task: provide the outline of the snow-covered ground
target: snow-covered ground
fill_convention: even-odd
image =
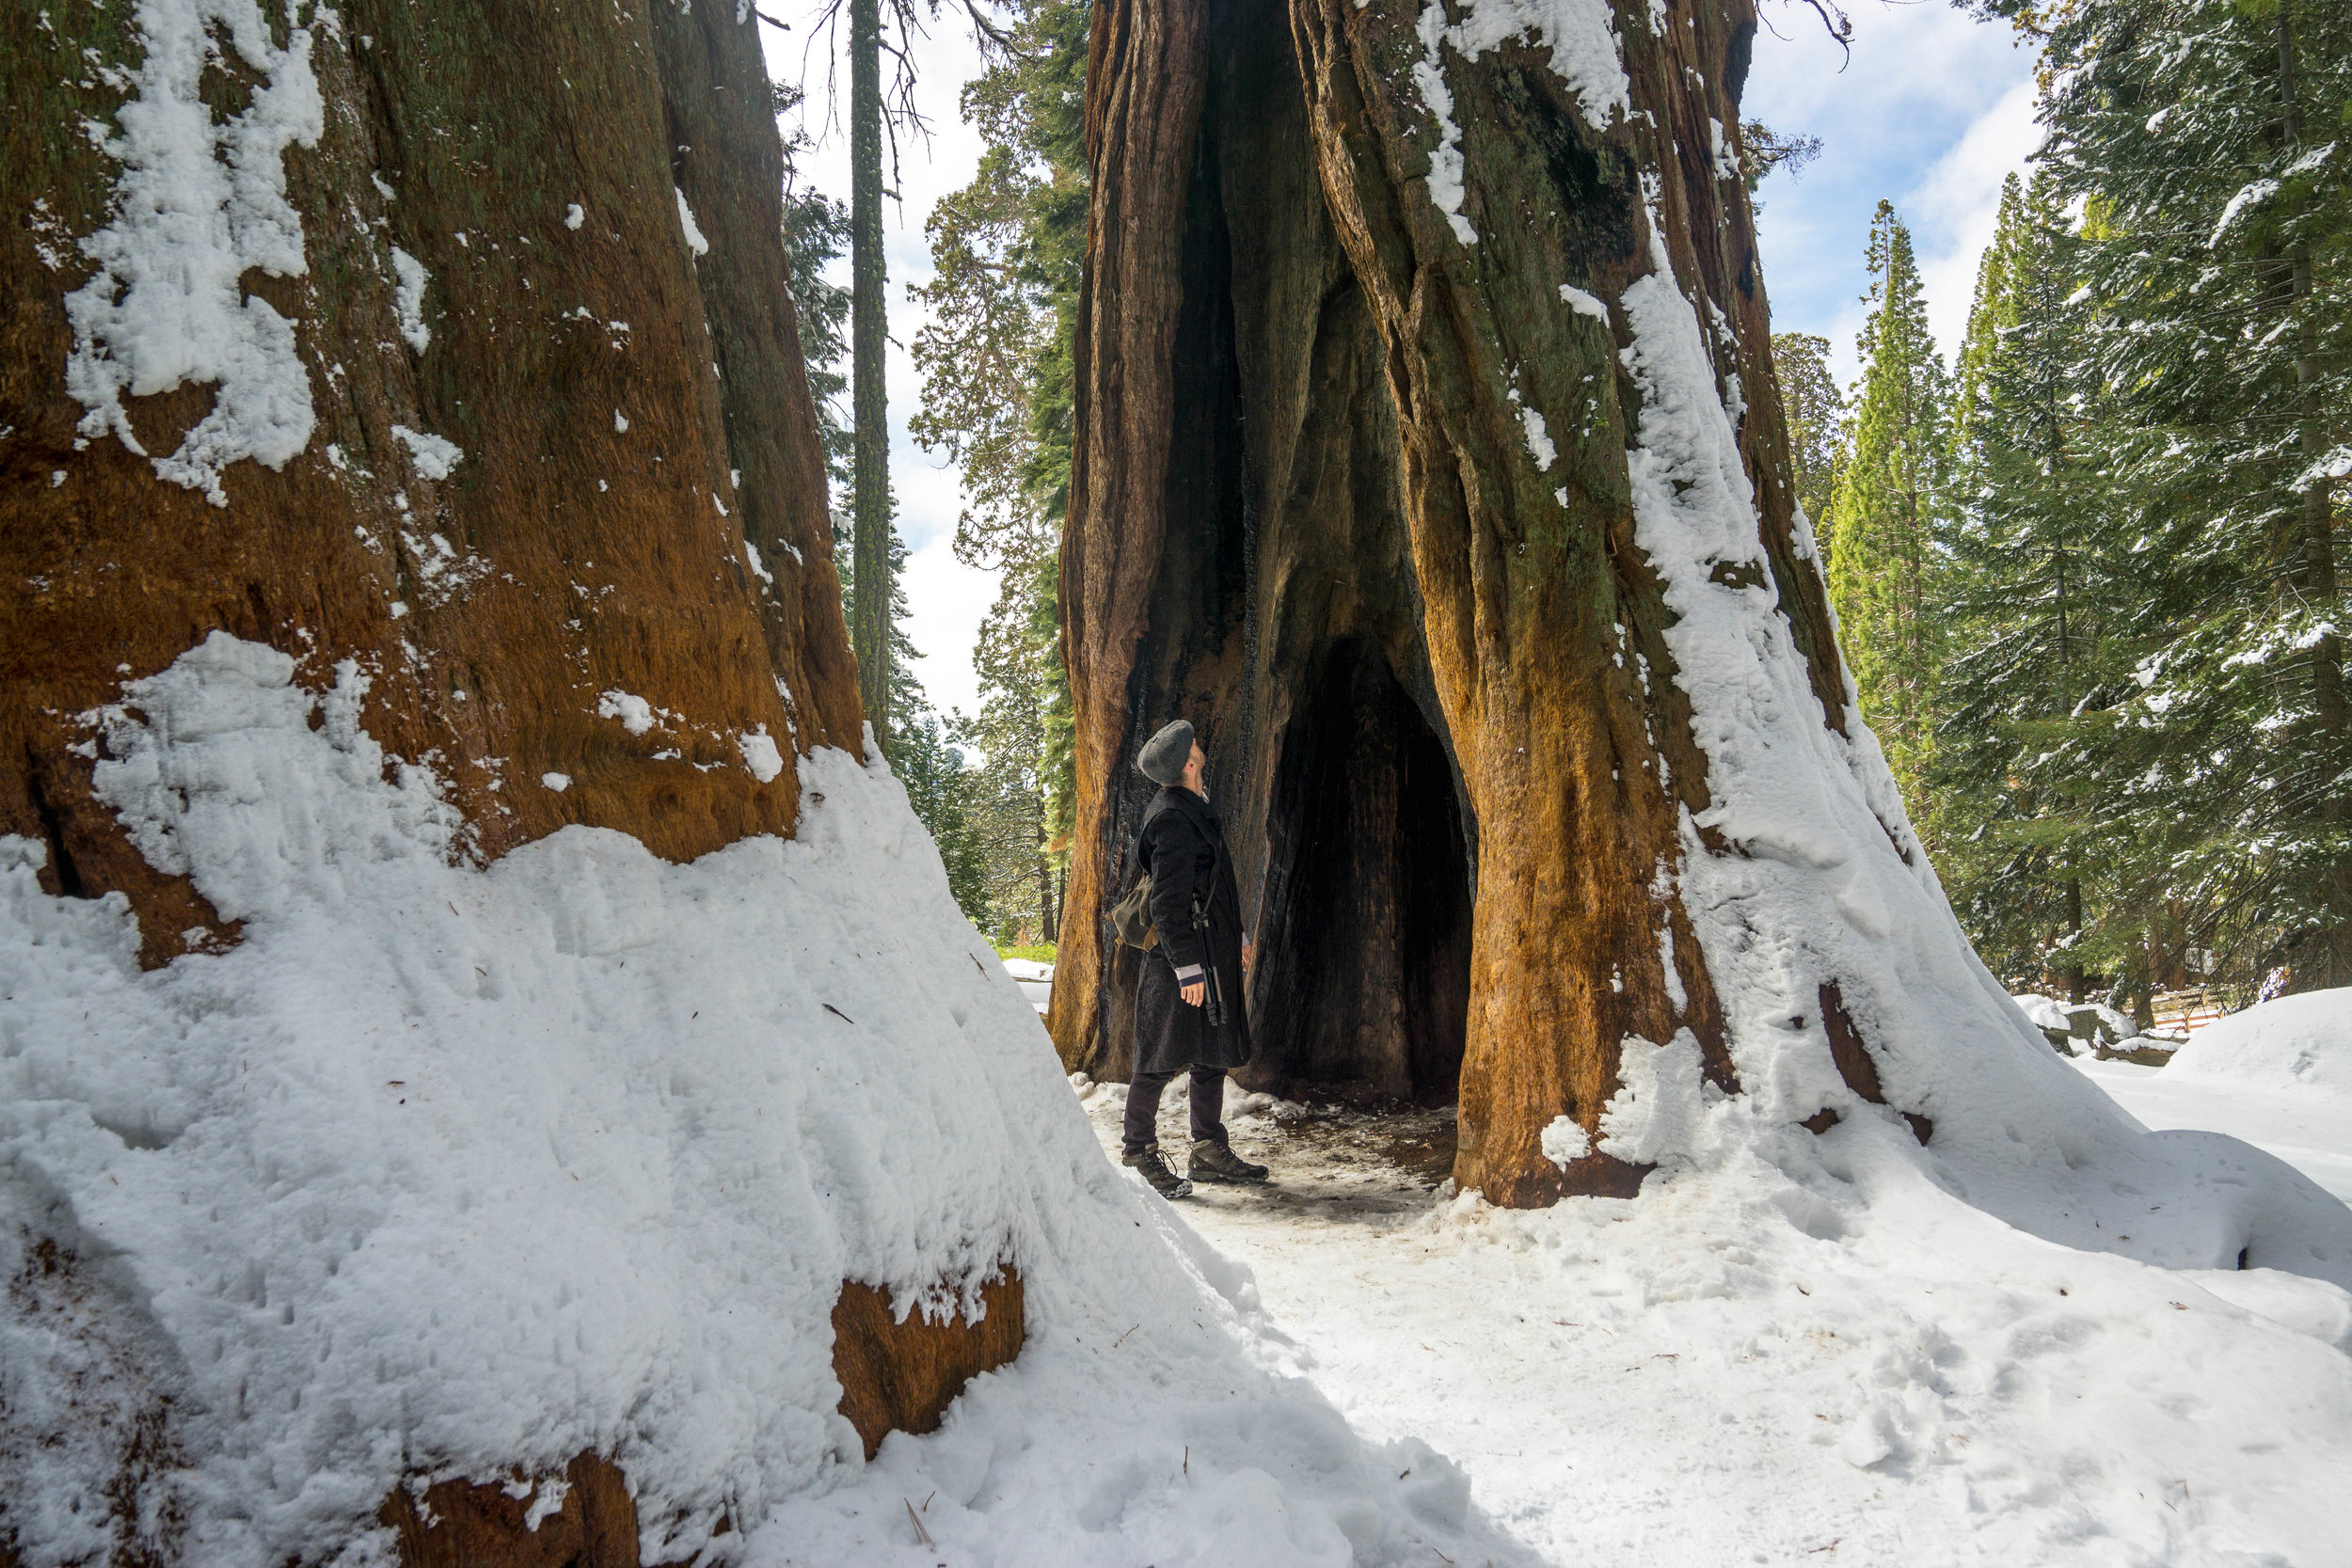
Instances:
[[[2352,1099],[2213,1081],[2178,1074],[2171,1069],[2081,1058],[2074,1064],[2139,1121],[2153,1130],[2194,1128],[2222,1132],[2260,1147],[2300,1170],[2337,1196],[2352,1204]]]
[[[1820,1142],[1818,1155],[1655,1179],[1635,1201],[1577,1200],[1534,1214],[1498,1211],[1439,1186],[1453,1140],[1449,1112],[1380,1119],[1279,1109],[1232,1118],[1235,1148],[1276,1167],[1266,1190],[1204,1187],[1177,1212],[1212,1244],[1248,1269],[1274,1324],[1298,1340],[1300,1364],[1361,1433],[1423,1438],[1470,1474],[1473,1504],[1548,1563],[1712,1567],[1732,1563],[2339,1564],[2352,1561],[2340,1507],[2352,1460],[2352,1298],[2338,1287],[2272,1271],[2177,1271],[2037,1240],[1950,1196],[1879,1129],[1842,1126]],[[1099,1136],[1115,1148],[1122,1091],[1100,1085],[1086,1096]],[[1164,1109],[1168,1142],[1177,1141],[1181,1101]]]
[[[1945,974],[1981,1025],[1906,1048],[1937,1130],[1929,1148],[1894,1115],[1759,1044],[1748,1094],[1708,1092],[1689,1045],[1635,1046],[1602,1125],[1613,1147],[1661,1167],[1640,1196],[1516,1214],[1438,1192],[1452,1129],[1440,1115],[1384,1127],[1236,1104],[1240,1147],[1276,1165],[1280,1186],[1169,1208],[1101,1156],[1120,1091],[1072,1099],[1030,1006],[948,898],[941,863],[887,772],[833,752],[801,759],[801,831],[669,866],[624,834],[576,827],[478,866],[430,771],[386,756],[359,725],[367,679],[218,634],[84,720],[106,744],[95,786],[152,864],[191,878],[243,940],[145,972],[128,904],[44,894],[40,843],[0,838],[0,1486],[26,1568],[132,1556],[256,1568],[305,1554],[354,1567],[381,1556],[376,1504],[406,1478],[546,1474],[585,1449],[613,1455],[635,1487],[649,1561],[711,1551],[742,1564],[1118,1565],[1844,1561],[2317,1564],[2346,1561],[2336,1504],[2352,1453],[2351,1228],[2344,1208],[2265,1153],[2201,1132],[2146,1132],[2112,1109],[1974,972]],[[1024,1275],[1027,1343],[1014,1364],[976,1379],[934,1436],[892,1435],[871,1465],[835,1405],[827,1314],[842,1279],[872,1280],[946,1309],[1001,1259]],[[2318,1024],[2206,1033],[2167,1073],[2288,1093],[2336,1083],[2324,1003]],[[180,1458],[117,1509],[124,1434],[167,1411]],[[1788,1124],[1792,1103],[1846,1117],[1823,1137]]]
[[[1044,1016],[1050,1004],[1052,982],[1056,965],[1052,963],[1018,958],[1009,958],[1003,961],[1003,966],[1015,981],[1024,997],[1040,1016]]]
[[[2223,1019],[2194,1035],[2167,1066],[2155,1068],[2078,1057],[2074,1064],[2150,1129],[2197,1128],[2224,1132],[2263,1148],[2301,1170],[2339,1197],[2352,1204],[2352,990],[2328,990],[2285,998]]]
[[[800,759],[803,810],[795,839],[754,838],[675,866],[623,833],[575,826],[480,866],[430,769],[387,756],[360,725],[368,676],[349,660],[328,672],[219,632],[84,721],[105,745],[95,787],[152,864],[189,877],[243,940],[145,972],[126,899],[58,897],[41,890],[42,843],[0,834],[0,1543],[26,1568],[142,1560],[230,1568],[390,1560],[377,1508],[405,1481],[548,1477],[582,1450],[611,1455],[630,1479],[647,1562],[838,1563],[1377,1563],[1509,1556],[1509,1546],[1468,1515],[1460,1474],[1418,1444],[1365,1444],[1288,1364],[1244,1280],[1101,1158],[1029,1006],[948,896],[938,855],[888,773],[831,750]],[[1013,1365],[976,1380],[935,1437],[892,1436],[873,1465],[837,1405],[829,1312],[845,1279],[952,1313],[1005,1261],[1024,1277],[1027,1343]]]

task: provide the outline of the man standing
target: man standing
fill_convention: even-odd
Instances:
[[[1226,1073],[1249,1061],[1250,1046],[1242,981],[1252,955],[1242,924],[1238,892],[1219,820],[1210,807],[1202,779],[1206,759],[1189,721],[1178,721],[1162,729],[1142,748],[1137,768],[1162,788],[1149,805],[1137,844],[1136,862],[1153,879],[1149,901],[1157,942],[1143,955],[1134,1029],[1135,1061],[1123,1127],[1123,1164],[1136,1168],[1163,1197],[1189,1196],[1193,1180],[1252,1182],[1265,1180],[1268,1167],[1245,1162],[1231,1151],[1221,1116]],[[1190,1180],[1176,1176],[1160,1153],[1155,1128],[1162,1094],[1175,1076],[1190,1074]]]

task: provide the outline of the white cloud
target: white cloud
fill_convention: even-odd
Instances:
[[[1973,297],[1979,262],[1994,233],[2001,185],[2008,174],[2024,171],[2043,139],[2042,128],[2033,120],[2034,88],[2030,81],[2018,83],[1975,119],[1958,144],[1933,165],[1899,203],[1914,232],[1934,339],[1947,357],[1957,354]]]
[[[1767,14],[1787,37],[1760,35],[1742,114],[1787,135],[1819,135],[1823,144],[1820,159],[1796,175],[1775,174],[1763,185],[1759,234],[1776,330],[1807,330],[1829,338],[1837,376],[1849,382],[1858,372],[1853,341],[1862,322],[1867,230],[1879,198],[1891,198],[1913,231],[1939,347],[1950,355],[1964,325],[1979,257],[1991,233],[2002,176],[2021,166],[2041,136],[2032,119],[2032,55],[2005,24],[1975,23],[1948,5],[1915,5],[1860,8],[1851,65],[1808,14],[1788,6]]]

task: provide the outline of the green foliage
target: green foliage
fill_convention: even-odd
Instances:
[[[1938,591],[1948,378],[1932,342],[1909,232],[1883,200],[1873,218],[1867,258],[1874,306],[1858,341],[1865,366],[1855,415],[1852,447],[1833,498],[1828,587],[1840,622],[1840,643],[1855,679],[1865,719],[1878,735],[1899,784],[1926,826],[1921,783],[1931,746],[1940,632],[1931,608]]]
[[[1828,364],[1829,340],[1799,333],[1782,333],[1772,338],[1774,365],[1782,389],[1793,466],[1791,480],[1798,501],[1814,529],[1818,546],[1825,557],[1833,543],[1831,507],[1849,445],[1844,403]]]
[[[1784,135],[1759,120],[1747,120],[1740,125],[1741,165],[1745,183],[1752,198],[1756,195],[1763,180],[1777,169],[1786,167],[1792,175],[1819,158],[1823,146],[1819,135]]]
[[[2273,965],[2290,965],[2296,987],[2352,983],[2352,722],[2347,722],[2339,630],[2346,614],[2334,554],[2352,460],[2352,142],[2342,132],[2352,80],[2352,8],[2333,0],[2087,0],[2051,22],[2047,163],[2057,200],[2085,203],[2080,264],[2087,309],[2075,375],[2106,408],[2092,462],[2131,498],[2131,533],[2109,553],[2135,661],[2106,705],[2113,736],[2099,766],[2113,835],[2184,922],[2185,941],[2217,952],[2221,969],[2247,983]]]
[[[2074,371],[2087,308],[2077,297],[2079,246],[2045,175],[2026,188],[2013,176],[2005,183],[1995,234],[1984,256],[1957,376],[1952,488],[1957,506],[1936,613],[1947,640],[1936,744],[1928,780],[1943,847],[1938,866],[1983,956],[1999,972],[2084,997],[2086,975],[2132,968],[2141,944],[2139,906],[2123,886],[2124,868],[2100,786],[2100,762],[2114,733],[2098,702],[2129,662],[2120,632],[2129,591],[2112,570],[2122,541],[2120,498],[2097,460],[2096,406]]]
[[[988,914],[987,863],[977,822],[977,775],[967,767],[964,753],[940,718],[923,703],[917,687],[913,704],[901,700],[899,724],[890,758],[893,772],[906,789],[912,808],[932,836],[941,855],[949,888],[961,911],[977,926]]]
[[[1000,591],[974,650],[983,693],[981,711],[962,731],[983,754],[976,818],[987,848],[992,930],[1055,932],[1074,796],[1071,700],[1061,657],[1057,598],[1059,524],[1067,507],[1074,387],[1072,352],[1087,214],[1084,103],[1088,8],[1072,0],[1009,0],[981,36],[989,68],[965,87],[961,109],[989,143],[972,182],[941,202],[927,224],[936,271],[932,281],[909,291],[932,315],[911,347],[923,380],[921,407],[909,423],[917,440],[961,464],[965,502],[955,545],[961,562],[999,575]]]
[[[1026,960],[1050,964],[1057,961],[1057,944],[1049,942],[1004,943],[994,943],[999,958],[1010,960]]]
[[[907,549],[895,526],[895,497],[887,559],[892,578],[889,678],[895,723],[887,750],[893,770],[908,792],[910,804],[939,847],[952,894],[967,917],[983,924],[989,913],[987,868],[981,833],[978,784],[961,736],[932,707],[914,670],[920,656],[904,628],[909,614],[902,579]],[[845,366],[851,290],[829,280],[825,273],[848,249],[851,234],[847,208],[813,189],[795,186],[791,158],[807,145],[804,133],[787,139],[784,226],[788,284],[793,295],[807,372],[826,454],[830,490],[838,499],[851,486],[852,436],[839,405],[849,385]],[[847,509],[832,507],[834,555],[848,615],[855,574]],[[780,114],[800,103],[798,88],[777,88]]]
[[[1983,5],[2045,38],[2041,173],[2008,189],[1957,368],[1950,547],[1932,598],[1946,641],[1931,781],[1946,881],[1989,963],[2014,981],[2106,987],[2122,1001],[2200,979],[2249,996],[2262,983],[2307,987],[2352,983],[2352,726],[2343,688],[2338,541],[2352,449],[2352,9],[2333,0],[2000,0]]]
[[[784,198],[783,230],[789,287],[794,298],[810,390],[816,407],[831,491],[845,491],[851,480],[852,436],[840,406],[849,382],[842,366],[848,353],[846,332],[850,304],[850,289],[829,281],[824,275],[827,265],[846,251],[850,236],[849,210],[813,188],[797,189],[788,184]],[[835,552],[846,562],[847,551]]]

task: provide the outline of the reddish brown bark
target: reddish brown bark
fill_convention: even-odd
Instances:
[[[1200,6],[1168,6],[1152,0],[1096,0],[1091,11],[1086,132],[1091,190],[1088,254],[1077,309],[1073,356],[1084,406],[1073,450],[1068,532],[1058,592],[1065,659],[1073,690],[1088,694],[1076,704],[1073,748],[1077,776],[1100,781],[1120,765],[1123,701],[1160,553],[1171,409],[1171,362],[1180,293],[1181,226],[1151,220],[1181,206],[1194,158],[1206,11]],[[1085,1029],[1112,954],[1098,918],[1063,923],[1050,1023],[1057,1037]],[[1092,912],[1107,903],[1106,867],[1097,854],[1074,856],[1063,906]],[[1107,836],[1107,801],[1100,789],[1080,789],[1074,839],[1093,845]]]
[[[578,1455],[559,1477],[475,1481],[462,1478],[396,1488],[383,1504],[377,1519],[395,1531],[402,1568],[639,1568],[641,1536],[636,1504],[622,1468],[594,1452]],[[888,1291],[846,1280],[833,1312],[834,1372],[843,1388],[840,1408],[857,1429],[870,1460],[892,1429],[922,1433],[935,1431],[946,1408],[973,1375],[1011,1362],[1024,1342],[1024,1297],[1019,1275],[1009,1268],[980,1288],[985,1316],[976,1323],[955,1317],[936,1322],[918,1310],[897,1322]],[[0,1542],[0,1565],[9,1560]]]
[[[598,1455],[584,1453],[573,1459],[560,1478],[540,1478],[519,1489],[500,1479],[478,1483],[462,1479],[446,1480],[414,1493],[405,1487],[395,1489],[380,1510],[378,1521],[395,1531],[402,1568],[640,1568],[640,1537],[636,1507],[621,1470]],[[564,1489],[560,1505],[548,1510],[542,1495],[559,1483]]]
[[[319,34],[314,60],[328,108],[325,137],[287,155],[290,201],[303,215],[307,275],[247,281],[294,321],[318,421],[307,448],[278,473],[244,461],[225,472],[226,508],[168,482],[110,435],[77,445],[64,297],[87,280],[87,261],[23,223],[0,227],[0,829],[46,842],[52,892],[130,894],[153,963],[173,955],[186,927],[219,925],[189,889],[147,870],[91,794],[79,715],[219,629],[297,655],[312,686],[348,657],[373,676],[364,722],[392,752],[433,761],[486,857],[575,821],[617,828],[680,860],[753,832],[791,831],[798,789],[791,769],[764,785],[746,770],[732,737],[763,722],[781,746],[860,745],[859,705],[831,566],[822,467],[778,241],[782,162],[754,28],[726,7],[620,13],[534,3],[422,7],[362,2]],[[0,125],[0,170],[76,235],[103,227],[115,169],[72,127],[111,115],[122,97],[56,59],[136,51],[103,15],[57,13],[47,32],[23,12],[0,24],[0,55],[18,111]],[[166,453],[213,401],[209,386],[127,402],[147,450]],[[425,265],[430,344],[420,354],[402,341],[393,309],[393,245]],[[446,480],[425,478],[390,431],[395,424],[452,439],[466,455]],[[675,716],[638,736],[593,711],[604,689],[629,691]],[[673,184],[685,193],[711,246],[698,263],[682,243]],[[744,540],[759,549],[772,586],[754,576]]]
[[[974,1375],[1011,1363],[1025,1343],[1025,1293],[1019,1273],[1009,1266],[979,1289],[983,1315],[975,1323],[952,1314],[936,1322],[919,1307],[898,1320],[888,1290],[846,1280],[833,1312],[834,1373],[843,1389],[839,1408],[857,1429],[870,1460],[892,1429],[923,1434],[936,1431],[946,1409]]]
[[[285,160],[309,271],[244,280],[294,324],[317,428],[281,472],[241,461],[225,470],[226,508],[167,482],[111,435],[83,442],[63,372],[73,346],[64,301],[89,275],[70,239],[103,227],[116,171],[80,128],[121,104],[83,59],[136,64],[138,43],[105,8],[0,14],[0,77],[15,112],[0,119],[0,186],[41,199],[42,223],[0,225],[0,831],[45,844],[51,894],[128,894],[153,964],[177,956],[191,927],[234,941],[189,885],[149,868],[93,794],[87,711],[219,630],[284,650],[314,689],[349,658],[372,678],[362,722],[389,752],[434,767],[485,861],[575,821],[625,831],[673,860],[796,825],[796,773],[757,780],[735,741],[761,724],[784,751],[862,746],[860,703],[832,566],[824,470],[780,245],[781,152],[755,21],[732,6],[580,8],[542,0],[356,0],[314,39],[326,133]],[[4,1448],[96,1442],[114,1456],[127,1561],[177,1560],[169,1368],[53,1243],[40,1243],[6,1309],[72,1335],[90,1373],[58,1432],[8,1427]],[[451,1481],[384,1504],[406,1562],[634,1568],[635,1510],[614,1463],[587,1453],[571,1463],[564,1502],[536,1523],[500,1482]],[[847,1322],[845,1401],[871,1447],[890,1423],[927,1429],[973,1370],[1009,1360],[1021,1345],[1020,1285],[1008,1269],[983,1325]],[[127,403],[144,446],[166,453],[212,404],[208,386]],[[429,270],[426,348],[409,346],[394,310],[393,245]],[[453,440],[465,457],[444,480],[417,470],[393,425]],[[595,712],[609,689],[642,697],[663,716],[642,736]],[[683,241],[680,193],[709,245],[698,259]],[[0,1563],[10,1560],[8,1498],[0,1496]]]
[[[1249,582],[1239,596],[1189,592],[1172,563],[1204,550],[1215,521],[1180,533],[1148,499],[1154,463],[1169,491],[1203,449],[1184,433],[1192,399],[1147,397],[1132,363],[1114,389],[1083,356],[1077,412],[1082,450],[1117,438],[1130,481],[1122,510],[1101,486],[1074,488],[1063,572],[1094,591],[1064,601],[1072,652],[1143,639],[1144,665],[1072,664],[1083,746],[1071,910],[1092,911],[1120,859],[1125,754],[1155,724],[1181,712],[1244,751],[1217,789],[1250,896],[1284,911],[1314,831],[1278,786],[1283,755],[1302,746],[1301,648],[1363,645],[1397,674],[1452,765],[1474,852],[1457,1178],[1506,1205],[1629,1190],[1642,1173],[1596,1153],[1562,1170],[1540,1154],[1541,1130],[1564,1113],[1596,1132],[1625,1038],[1693,1034],[1709,1078],[1734,1088],[1722,1011],[1677,891],[1682,816],[1709,805],[1709,777],[1667,646],[1661,586],[1635,543],[1627,462],[1640,395],[1619,358],[1626,321],[1597,322],[1563,300],[1562,284],[1609,302],[1654,267],[1653,227],[1682,293],[1723,315],[1720,371],[1741,389],[1740,450],[1759,496],[1764,550],[1827,725],[1843,729],[1842,689],[1818,573],[1792,538],[1786,436],[1768,358],[1769,324],[1743,183],[1718,171],[1711,121],[1731,135],[1755,15],[1744,0],[1677,2],[1657,34],[1643,5],[1615,18],[1631,104],[1596,130],[1542,41],[1523,37],[1470,59],[1443,45],[1475,244],[1462,243],[1427,183],[1439,128],[1414,84],[1422,8],[1406,0],[1293,0],[1285,69],[1271,71],[1304,114],[1247,81],[1250,65],[1208,49],[1190,71],[1135,71],[1098,40],[1089,103],[1180,122],[1195,99],[1208,103],[1191,188],[1097,182],[1094,236],[1184,233],[1228,260],[1182,267],[1179,319],[1228,290],[1239,436]],[[1051,1026],[1068,1066],[1117,1072],[1121,999],[1092,958],[1100,922],[1069,919]],[[1313,962],[1381,989],[1431,961],[1384,920],[1338,908],[1286,916],[1295,943],[1354,946]],[[1253,995],[1253,1028],[1279,1045],[1306,990],[1285,990],[1292,957],[1270,936]],[[1098,317],[1168,310],[1097,257],[1088,304]],[[1205,8],[1213,38],[1248,30],[1248,7],[1161,0],[1162,29]],[[1310,216],[1259,189],[1286,156],[1313,169]],[[1219,635],[1216,604],[1246,602],[1250,636]],[[1539,462],[1521,421],[1541,414],[1559,460]],[[1296,389],[1281,379],[1300,342],[1313,368]],[[1339,259],[1323,272],[1294,259],[1321,244]],[[1403,841],[1440,834],[1426,810]],[[1383,581],[1393,550],[1404,588]],[[1344,885],[1380,887],[1377,867]]]

